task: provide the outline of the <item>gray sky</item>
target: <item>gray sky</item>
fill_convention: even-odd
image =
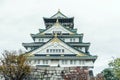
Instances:
[[[21,49],[26,50],[22,47],[21,43],[24,42],[32,42],[32,38],[30,37],[30,33],[38,33],[38,29],[41,28],[45,28],[44,23],[42,18],[45,17],[50,17],[54,14],[60,9],[62,13],[69,17],[75,17],[75,22],[74,20],[75,26],[73,27],[78,28],[78,33],[84,33],[84,42],[89,42],[91,43],[90,50],[91,54],[94,55],[98,55],[98,59],[96,60],[94,70],[95,74],[100,72],[102,70],[107,67],[108,62],[114,58],[119,57],[120,57],[120,9],[120,0],[0,0],[0,52],[3,52],[3,50],[16,50]]]

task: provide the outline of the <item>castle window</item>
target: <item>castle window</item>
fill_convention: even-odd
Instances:
[[[50,52],[52,52],[52,49],[50,49]]]
[[[62,49],[63,54],[64,53],[64,49]]]
[[[85,61],[83,60],[79,60],[79,64],[84,65],[85,63]]]
[[[43,64],[48,64],[48,60],[43,60]]]
[[[58,51],[58,49],[56,49],[56,54]]]
[[[73,42],[75,42],[75,38],[73,38]]]
[[[38,60],[38,64],[40,64],[40,60]]]
[[[79,62],[80,66],[82,63],[80,59]]]
[[[53,49],[53,54],[55,51],[55,49]]]
[[[67,64],[67,60],[65,60],[65,64]]]
[[[72,38],[70,38],[70,42],[72,42]]]
[[[53,31],[54,36],[56,34],[60,35],[62,32],[60,31]]]
[[[70,64],[73,64],[73,60],[70,60]]]
[[[70,38],[70,42],[75,42],[75,38]]]
[[[44,39],[42,37],[42,42],[44,42]]]
[[[47,49],[46,52],[49,53],[64,53],[64,49]]]
[[[44,38],[39,38],[39,42],[44,42]]]
[[[67,64],[67,60],[62,60],[62,64]]]
[[[39,42],[41,42],[41,39],[39,39]]]
[[[76,60],[70,60],[70,64],[76,64]]]
[[[59,49],[59,52],[61,52],[61,49]]]
[[[76,60],[74,60],[74,64],[76,64]]]
[[[47,53],[49,53],[49,49],[47,49]]]
[[[82,61],[82,65],[85,65],[85,61]]]

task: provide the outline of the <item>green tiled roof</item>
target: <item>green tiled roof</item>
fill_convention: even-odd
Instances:
[[[21,44],[25,47],[28,47],[33,46],[31,47],[40,46],[44,44],[42,41],[42,43],[38,42],[34,42],[32,43],[23,43]]]
[[[47,42],[33,42],[31,43],[22,43],[22,45],[27,47],[28,46],[34,46],[32,47],[36,46],[40,46],[46,43]],[[90,46],[90,43],[66,43],[72,46],[82,46],[86,47]]]
[[[90,46],[90,43],[67,43],[70,44],[72,46],[84,46],[85,47]]]
[[[70,25],[68,26],[63,26],[65,27],[72,28],[73,30],[74,26],[74,17],[68,18],[52,18],[54,19],[50,18],[47,18],[43,17],[44,22],[46,26],[46,28],[49,28],[51,26],[54,25],[54,22],[55,24],[58,19],[59,23],[61,23],[61,25],[65,25],[66,23]],[[50,26],[49,27],[48,27],[48,23]]]
[[[44,29],[39,29],[39,32],[41,33],[46,30]]]
[[[69,19],[67,20],[72,19],[70,20],[74,19],[74,17],[70,17],[68,18],[69,17],[65,18],[51,18],[43,17],[43,19],[48,20],[52,20],[61,19],[59,20],[63,19],[61,20]]]
[[[57,13],[50,17],[50,18],[54,18],[54,15],[55,17],[58,13],[59,14],[63,16],[62,18],[67,18],[67,16],[66,16],[62,13],[59,11]],[[59,17],[58,16],[58,18],[59,18]]]

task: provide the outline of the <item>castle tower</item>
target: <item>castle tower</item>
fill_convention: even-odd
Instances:
[[[58,67],[62,69],[60,70],[67,68],[71,68],[71,69],[76,67],[88,69],[89,71],[89,69],[94,67],[94,63],[97,57],[98,56],[92,56],[89,51],[90,44],[89,42],[87,43],[83,42],[83,34],[81,34],[77,33],[77,29],[74,28],[74,17],[68,17],[64,15],[64,14],[59,11],[51,17],[49,18],[43,18],[45,25],[45,29],[39,29],[39,33],[33,34],[31,34],[31,36],[34,41],[30,43],[23,43],[22,45],[26,48],[28,52],[25,53],[29,56],[29,62],[33,67],[37,67],[49,69],[55,67],[53,68]],[[60,80],[62,80],[61,78]]]

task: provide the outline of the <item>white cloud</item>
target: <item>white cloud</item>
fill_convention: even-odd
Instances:
[[[0,52],[1,52],[5,49],[16,49],[23,48],[21,44],[23,42],[31,42],[32,40],[29,34],[32,33],[37,33],[39,28],[44,28],[44,23],[42,19],[42,17],[49,17],[56,13],[59,8],[66,16],[70,16],[70,17],[74,16],[75,18],[75,28],[78,28],[78,33],[84,33],[84,41],[87,42],[91,42],[90,50],[91,54],[96,55],[98,55],[98,58],[95,64],[95,73],[99,72],[100,68],[101,70],[106,67],[107,67],[107,63],[113,58],[110,57],[120,57],[120,53],[119,49],[120,45],[120,34],[119,30],[120,28],[120,9],[119,11],[120,4],[119,6],[120,1],[118,0],[71,0],[45,0],[0,0]]]

